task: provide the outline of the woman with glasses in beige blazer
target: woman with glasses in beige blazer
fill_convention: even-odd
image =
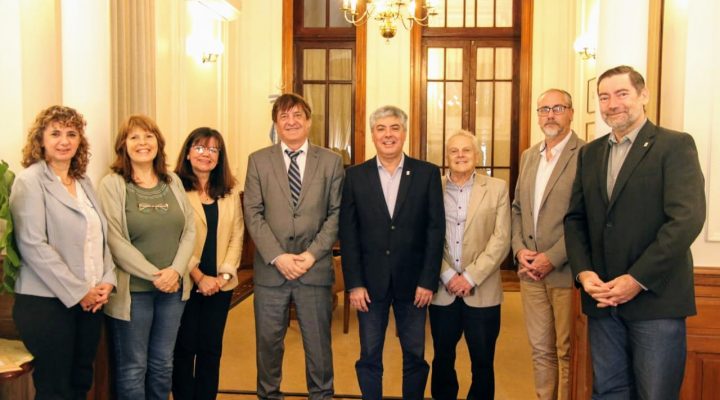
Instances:
[[[238,283],[236,276],[241,254],[243,234],[243,221],[237,184],[231,172],[222,135],[216,130],[206,127],[200,127],[191,132],[183,145],[177,162],[175,171],[182,181],[192,207],[197,231],[193,255],[188,266],[193,283],[191,295],[183,314],[175,350],[173,376],[173,399],[178,400],[216,399],[224,329],[227,318],[232,292]]]

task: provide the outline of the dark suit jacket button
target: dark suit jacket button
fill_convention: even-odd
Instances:
[[[390,250],[386,250],[385,254],[386,252],[386,255],[390,255]]]
[[[395,230],[396,228],[393,224],[390,228],[391,230]]]
[[[607,222],[606,225],[607,228],[611,228],[613,227],[613,223],[611,222]]]

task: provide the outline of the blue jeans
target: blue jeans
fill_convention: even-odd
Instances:
[[[369,312],[358,312],[361,354],[355,366],[363,399],[378,400],[382,398],[382,378],[383,372],[382,355],[390,307],[392,305],[395,317],[397,329],[403,355],[403,369],[402,398],[406,400],[419,399],[423,398],[429,370],[429,366],[424,357],[426,308],[418,308],[413,305],[412,300],[405,301],[388,299],[380,300],[373,299],[368,305]]]
[[[174,347],[185,303],[181,299],[181,291],[169,294],[156,291],[150,292],[131,292],[131,321],[126,321],[110,318],[114,349],[117,400],[137,400],[148,399],[167,400],[171,389]]]
[[[612,309],[610,316],[599,318],[588,317],[588,329],[594,374],[593,385],[593,399],[613,400],[618,399],[645,399],[649,400],[678,399],[683,377],[686,358],[686,331],[685,318],[663,319],[636,321],[627,321],[617,315],[616,309]]]

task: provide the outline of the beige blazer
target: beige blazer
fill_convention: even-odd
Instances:
[[[221,291],[230,291],[238,285],[237,271],[240,261],[243,239],[243,216],[240,206],[239,185],[235,185],[230,195],[218,199],[217,253],[217,274],[226,273],[232,274],[232,278],[222,287]],[[191,271],[199,265],[207,235],[207,222],[204,210],[198,192],[193,190],[187,193],[189,201],[194,211],[194,216],[196,231],[195,246],[188,265],[188,271]]]
[[[549,287],[571,287],[572,279],[566,253],[563,220],[568,208],[573,183],[576,173],[578,151],[585,143],[572,131],[571,136],[561,153],[548,181],[541,201],[536,232],[533,219],[535,179],[540,159],[540,148],[544,142],[538,143],[525,151],[521,156],[520,169],[512,209],[512,249],[514,257],[522,248],[545,253],[555,268],[545,279]]]
[[[468,272],[476,285],[474,293],[463,299],[467,305],[474,307],[488,307],[500,304],[503,298],[500,265],[507,255],[510,248],[510,228],[511,224],[508,185],[504,180],[493,178],[480,174],[476,174],[469,202],[468,216],[465,225],[462,246],[461,264],[462,272]],[[452,304],[456,295],[450,294],[442,283],[433,298],[432,304],[442,306]],[[446,240],[441,268],[441,274],[453,267]],[[444,192],[447,180],[444,176],[442,183]]]

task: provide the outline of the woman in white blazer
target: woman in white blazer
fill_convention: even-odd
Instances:
[[[203,127],[196,129],[189,134],[180,152],[175,171],[182,181],[193,209],[197,232],[194,251],[188,266],[194,286],[184,311],[175,348],[173,375],[173,399],[178,400],[195,400],[216,399],[224,329],[227,318],[232,291],[237,285],[236,275],[241,253],[243,233],[243,221],[237,183],[231,173],[222,134],[211,128]]]
[[[111,297],[105,313],[109,316],[115,364],[116,396],[119,400],[167,399],[171,388],[173,351],[182,313],[191,288],[187,268],[194,247],[195,227],[192,210],[180,180],[174,173],[167,171],[164,140],[156,123],[142,114],[129,117],[122,125],[115,144],[116,159],[111,168],[114,172],[101,179],[99,194],[109,225],[109,243],[117,268],[117,293]]]
[[[107,243],[107,225],[90,181],[85,175],[89,157],[89,144],[84,134],[85,120],[75,109],[62,106],[52,106],[39,113],[29,131],[23,151],[22,164],[26,168],[17,175],[10,197],[10,208],[15,226],[15,236],[22,260],[15,287],[15,301],[13,317],[23,342],[34,357],[33,377],[37,399],[83,398],[92,385],[93,367],[102,321],[102,313],[97,313],[105,304],[116,283],[113,263]]]

